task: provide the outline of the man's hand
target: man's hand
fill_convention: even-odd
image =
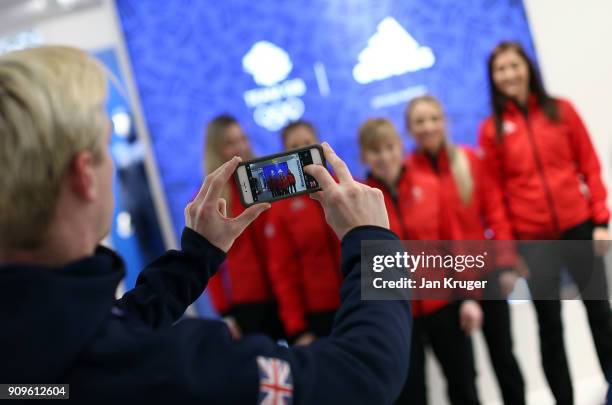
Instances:
[[[311,198],[319,201],[324,209],[326,220],[335,232],[340,240],[353,228],[365,225],[374,225],[389,229],[389,222],[382,191],[354,181],[344,161],[339,158],[327,143],[323,143],[325,158],[330,164],[339,180],[338,184],[323,166],[314,164],[304,167],[305,171],[316,179],[322,190],[318,192],[311,194]]]
[[[512,293],[515,287],[516,282],[520,278],[517,272],[513,270],[509,271],[502,271],[500,275],[498,280],[502,296],[506,297]]]
[[[236,218],[228,218],[226,210],[227,201],[220,197],[223,188],[227,183],[241,161],[240,157],[234,157],[207,176],[195,199],[185,207],[185,225],[203,236],[212,244],[225,252],[229,250],[235,240],[244,230],[253,221],[264,211],[271,207],[268,203],[252,205]],[[234,204],[240,203],[235,200]]]
[[[466,335],[470,335],[482,326],[483,319],[483,315],[482,310],[479,304],[472,300],[465,300],[460,306],[460,326]]]
[[[606,227],[599,226],[594,228],[592,238],[594,242],[594,248],[596,256],[605,256],[610,246],[610,236]]]
[[[308,332],[302,335],[295,341],[294,345],[299,346],[307,346],[309,345],[316,340],[316,336],[312,333]]]
[[[223,318],[223,320],[228,328],[232,337],[234,340],[238,340],[242,338],[242,332],[234,317],[230,316],[228,316]]]

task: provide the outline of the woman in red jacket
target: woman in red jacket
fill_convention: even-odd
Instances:
[[[270,282],[267,276],[266,265],[267,259],[263,236],[266,213],[262,213],[241,235],[235,242],[219,272],[210,280],[208,290],[213,305],[217,311],[228,323],[234,335],[239,336],[251,333],[263,333],[275,338],[283,337],[282,326],[277,315],[277,309]],[[219,115],[208,124],[206,131],[204,157],[205,172],[209,173],[234,156],[240,156],[244,161],[253,157],[249,142],[238,122],[234,117],[227,115]],[[228,211],[233,218],[245,210],[240,201],[239,191],[234,181],[230,181],[223,192],[223,197],[226,201]]]
[[[268,268],[279,305],[280,315],[290,342],[298,344],[308,344],[318,337],[326,336],[330,333],[335,312],[339,305],[339,292],[342,278],[338,271],[340,244],[332,230],[326,223],[324,213],[319,203],[306,194],[274,203],[268,214],[265,235],[268,254]],[[314,127],[307,121],[298,121],[290,124],[282,130],[282,139],[285,150],[309,146],[319,142]]]
[[[502,195],[516,238],[527,240],[608,240],[609,236],[607,229],[610,213],[606,206],[606,191],[601,179],[599,162],[586,129],[574,107],[566,100],[552,98],[547,94],[532,62],[518,42],[503,42],[494,49],[489,59],[488,68],[493,113],[481,126],[480,143],[484,151],[487,170],[495,177],[496,191]],[[590,243],[574,243],[564,248],[582,250],[568,258],[565,251],[537,251],[529,244],[522,253],[531,273],[529,282],[539,322],[542,362],[547,379],[558,404],[573,404],[573,393],[564,346],[559,295],[560,267],[566,267],[578,285],[582,295],[592,297],[584,301],[600,363],[608,378],[612,377],[612,317],[603,272],[593,270],[598,260],[593,258]],[[586,294],[585,284],[595,285],[600,290]]]
[[[441,211],[450,211],[451,203],[442,203],[442,193],[449,188],[456,190],[446,157],[440,157],[440,167],[445,174],[439,180],[428,158],[424,157],[427,168],[420,162],[403,161],[403,149],[400,137],[392,123],[384,119],[370,119],[360,128],[359,137],[362,158],[371,171],[366,183],[383,191],[391,228],[402,240],[415,239],[429,240],[448,239],[463,236],[458,221],[454,226],[447,222],[452,218],[445,218]],[[479,305],[470,299],[460,302],[440,299],[413,301],[414,320],[409,378],[397,403],[416,404],[427,404],[424,349],[426,342],[430,344],[441,365],[448,384],[448,395],[452,404],[478,404],[470,334],[481,325],[482,315]],[[463,216],[470,217],[471,208],[465,208]],[[456,191],[452,197],[459,202],[459,195]],[[465,154],[465,159],[472,159]]]

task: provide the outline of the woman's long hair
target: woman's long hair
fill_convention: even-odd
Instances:
[[[473,196],[474,182],[471,171],[469,160],[464,151],[452,144],[449,138],[447,137],[444,144],[448,158],[451,172],[459,193],[461,201],[466,205],[470,203]],[[423,95],[412,99],[407,105],[405,114],[406,122],[406,126],[408,129],[413,111],[417,104],[424,102],[432,103],[438,107],[444,117],[445,115],[441,102],[435,97],[430,95]]]
[[[555,99],[550,96],[546,91],[540,76],[533,62],[527,55],[524,49],[520,43],[512,41],[503,41],[496,46],[491,53],[488,60],[488,76],[490,91],[491,102],[495,124],[497,139],[501,141],[503,133],[503,122],[502,115],[507,103],[510,99],[501,93],[496,87],[493,80],[493,65],[496,58],[502,53],[508,51],[514,51],[524,60],[528,67],[529,77],[529,92],[536,97],[537,103],[551,121],[555,122],[559,122],[559,113],[557,104]]]

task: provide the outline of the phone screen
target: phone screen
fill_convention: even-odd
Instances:
[[[319,186],[313,177],[304,172],[304,166],[314,163],[311,151],[311,148],[294,151],[296,152],[278,156],[267,159],[245,164],[246,172],[254,202],[267,202],[288,197],[294,194],[319,190]]]

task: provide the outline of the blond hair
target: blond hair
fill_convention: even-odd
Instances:
[[[360,148],[362,153],[366,150],[372,149],[379,145],[384,140],[390,138],[396,139],[397,141],[401,143],[401,137],[393,124],[390,120],[383,118],[370,118],[362,124],[358,131],[358,137]]]
[[[0,57],[0,248],[35,248],[42,242],[54,214],[64,174],[75,154],[81,151],[90,151],[96,159],[100,158],[105,139],[104,134],[109,124],[105,109],[107,90],[106,74],[104,68],[85,52],[74,48],[55,46],[44,46],[36,48],[8,53]]]
[[[459,192],[461,200],[466,205],[470,203],[472,199],[474,186],[473,179],[468,158],[464,151],[451,143],[447,137],[445,145],[450,165],[451,172]],[[406,120],[406,127],[410,129],[410,121],[416,105],[424,102],[434,104],[440,111],[443,117],[445,116],[444,110],[440,102],[436,97],[429,95],[423,95],[412,99],[407,105],[405,114]]]

